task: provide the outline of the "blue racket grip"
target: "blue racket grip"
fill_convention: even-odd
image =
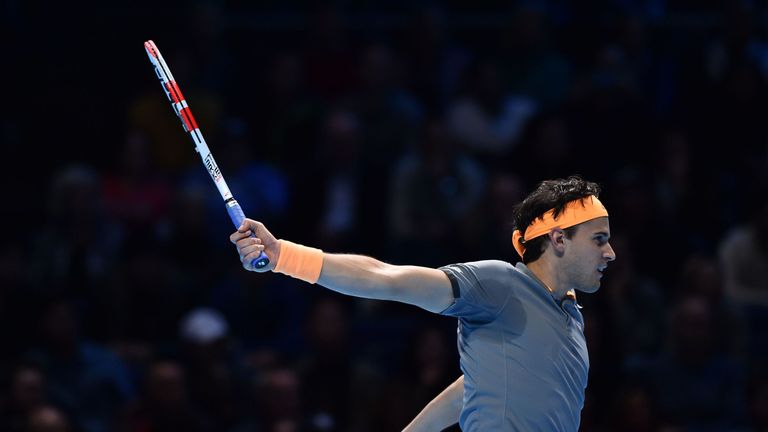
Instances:
[[[239,228],[242,224],[245,218],[244,212],[239,204],[236,200],[232,199],[226,202],[227,211],[232,221],[236,228]],[[251,261],[251,266],[255,268],[260,269],[269,264],[269,259],[266,254],[262,251],[258,257]],[[256,237],[252,232],[250,237]]]

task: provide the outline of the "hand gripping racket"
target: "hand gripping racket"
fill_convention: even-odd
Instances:
[[[195,147],[225,203],[226,209],[235,227],[239,228],[245,218],[244,212],[232,195],[219,168],[216,163],[191,112],[187,102],[181,92],[159,50],[153,41],[149,40],[144,43],[144,47],[160,81],[163,89],[171,104],[174,111],[181,121],[184,129],[192,137]],[[263,251],[259,256],[250,263],[255,268],[262,268],[269,264],[269,259]]]

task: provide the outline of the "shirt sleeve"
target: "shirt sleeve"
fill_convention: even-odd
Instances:
[[[453,264],[439,268],[448,276],[452,286],[454,298],[454,303],[440,313],[443,315],[463,318],[481,323],[494,320],[506,302],[510,294],[510,289],[492,275],[499,272],[494,270],[494,266],[499,266],[493,262],[483,261],[473,263]]]

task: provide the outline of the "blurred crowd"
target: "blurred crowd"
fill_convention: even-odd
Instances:
[[[597,294],[581,296],[592,367],[581,429],[586,432],[715,431],[768,431],[768,57],[768,4],[755,1],[542,1],[478,2],[473,8],[457,2],[332,3],[251,5],[238,1],[100,6],[88,13],[63,15],[63,4],[36,10],[34,4],[11,1],[4,4],[4,52],[20,66],[6,70],[13,82],[30,84],[7,90],[0,130],[6,155],[13,155],[4,172],[3,236],[0,256],[0,430],[12,432],[309,431],[398,431],[460,373],[455,345],[456,321],[409,306],[343,297],[283,276],[245,272],[227,236],[234,230],[219,196],[159,87],[140,43],[153,38],[175,74],[233,193],[250,217],[263,221],[275,235],[329,251],[362,253],[393,263],[431,266],[484,259],[518,260],[510,242],[512,209],[540,180],[578,174],[603,186],[602,200],[611,212],[612,244],[617,254]]]

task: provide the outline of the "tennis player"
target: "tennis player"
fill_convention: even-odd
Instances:
[[[608,212],[598,199],[599,185],[574,177],[543,181],[516,209],[512,242],[523,261],[516,264],[492,260],[454,264],[436,269],[414,266],[395,266],[366,256],[325,253],[317,249],[277,239],[260,223],[249,219],[229,238],[236,246],[245,269],[253,271],[273,270],[351,296],[404,302],[437,313],[458,318],[458,344],[462,376],[435,399],[406,427],[408,431],[436,431],[459,422],[463,431],[578,431],[587,381],[589,362],[582,315],[576,302],[575,291],[590,293],[598,291],[604,270],[616,256],[609,243],[610,233]],[[262,250],[269,256],[270,263],[265,269],[254,269],[250,263]]]

